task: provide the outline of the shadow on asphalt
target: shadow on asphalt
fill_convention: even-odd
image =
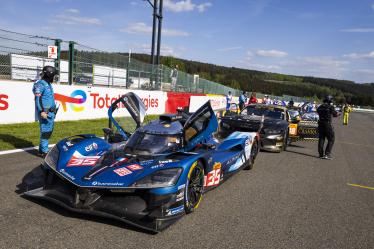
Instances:
[[[1,140],[6,143],[13,145],[15,148],[20,149],[30,147],[34,147],[35,145],[30,141],[20,138],[14,136],[9,134],[0,134],[0,140]],[[37,150],[27,150],[29,151],[24,151],[32,155],[37,156],[38,152]]]
[[[315,155],[311,155],[306,153],[298,152],[290,150],[287,149],[285,152],[296,154],[303,155],[301,156],[306,156],[315,158],[319,158],[319,157]]]
[[[21,195],[21,197],[27,200],[37,204],[54,212],[64,217],[77,219],[90,221],[104,224],[114,226],[119,228],[126,229],[144,234],[155,235],[158,233],[153,232],[133,226],[129,224],[112,219],[93,215],[76,213],[65,209],[56,204],[46,201],[34,199],[23,195]]]
[[[153,235],[157,233],[144,229],[139,228],[123,222],[116,220],[93,215],[76,213],[65,209],[59,205],[46,201],[34,199],[30,197],[28,197],[22,194],[26,192],[43,186],[44,182],[44,174],[41,168],[41,166],[37,166],[25,175],[22,179],[21,183],[17,184],[16,188],[15,193],[19,194],[22,198],[37,204],[54,212],[65,217],[67,217],[97,222],[114,226],[125,229],[128,229],[137,232]],[[39,180],[35,181],[35,179],[41,179]]]

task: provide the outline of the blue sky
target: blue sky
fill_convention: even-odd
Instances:
[[[162,53],[166,55],[222,65],[289,74],[328,77],[353,80],[357,82],[374,82],[374,0],[209,0],[164,0],[164,15],[162,45]],[[83,44],[103,50],[125,52],[130,51],[150,53],[152,15],[152,10],[148,3],[141,0],[3,0],[0,3],[0,28],[14,31],[60,38],[66,40],[73,40]]]

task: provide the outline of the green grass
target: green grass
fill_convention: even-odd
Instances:
[[[21,148],[37,146],[39,143],[39,122],[32,122],[34,123],[4,124],[0,125],[0,151]],[[95,134],[101,137],[104,135],[101,128],[108,127],[108,121],[107,117],[102,119],[83,120],[75,121],[61,121],[55,123],[53,134],[49,141],[51,145],[66,137],[78,134]],[[126,117],[119,120],[121,126],[130,132],[134,130],[135,125],[132,119]],[[147,116],[147,120],[157,119],[158,115]]]

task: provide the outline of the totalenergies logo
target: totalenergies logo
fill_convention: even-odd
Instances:
[[[86,93],[82,90],[75,90],[75,92],[74,90],[70,96],[68,96],[56,93],[54,94],[55,100],[61,102],[64,112],[66,112],[67,108],[67,103],[69,103],[71,109],[76,112],[80,112],[84,110],[84,106],[81,105],[86,102],[87,97]]]

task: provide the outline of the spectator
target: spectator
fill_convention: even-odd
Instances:
[[[170,75],[171,79],[171,89],[172,91],[176,91],[176,85],[178,77],[178,68],[179,68],[177,64],[171,71]]]
[[[243,91],[239,98],[239,108],[241,112],[244,108],[247,101],[247,98],[246,93],[247,92]]]
[[[294,106],[294,102],[292,97],[288,104],[290,106],[288,107],[293,107]]]
[[[230,108],[232,101],[232,95],[230,90],[228,93],[228,95],[226,95],[226,100],[227,104],[226,107],[226,111],[230,110]]]
[[[268,95],[265,95],[264,98],[263,103],[267,105],[271,105],[272,103],[272,102]]]
[[[252,93],[249,100],[249,104],[252,104],[257,103],[256,92],[252,92]]]

